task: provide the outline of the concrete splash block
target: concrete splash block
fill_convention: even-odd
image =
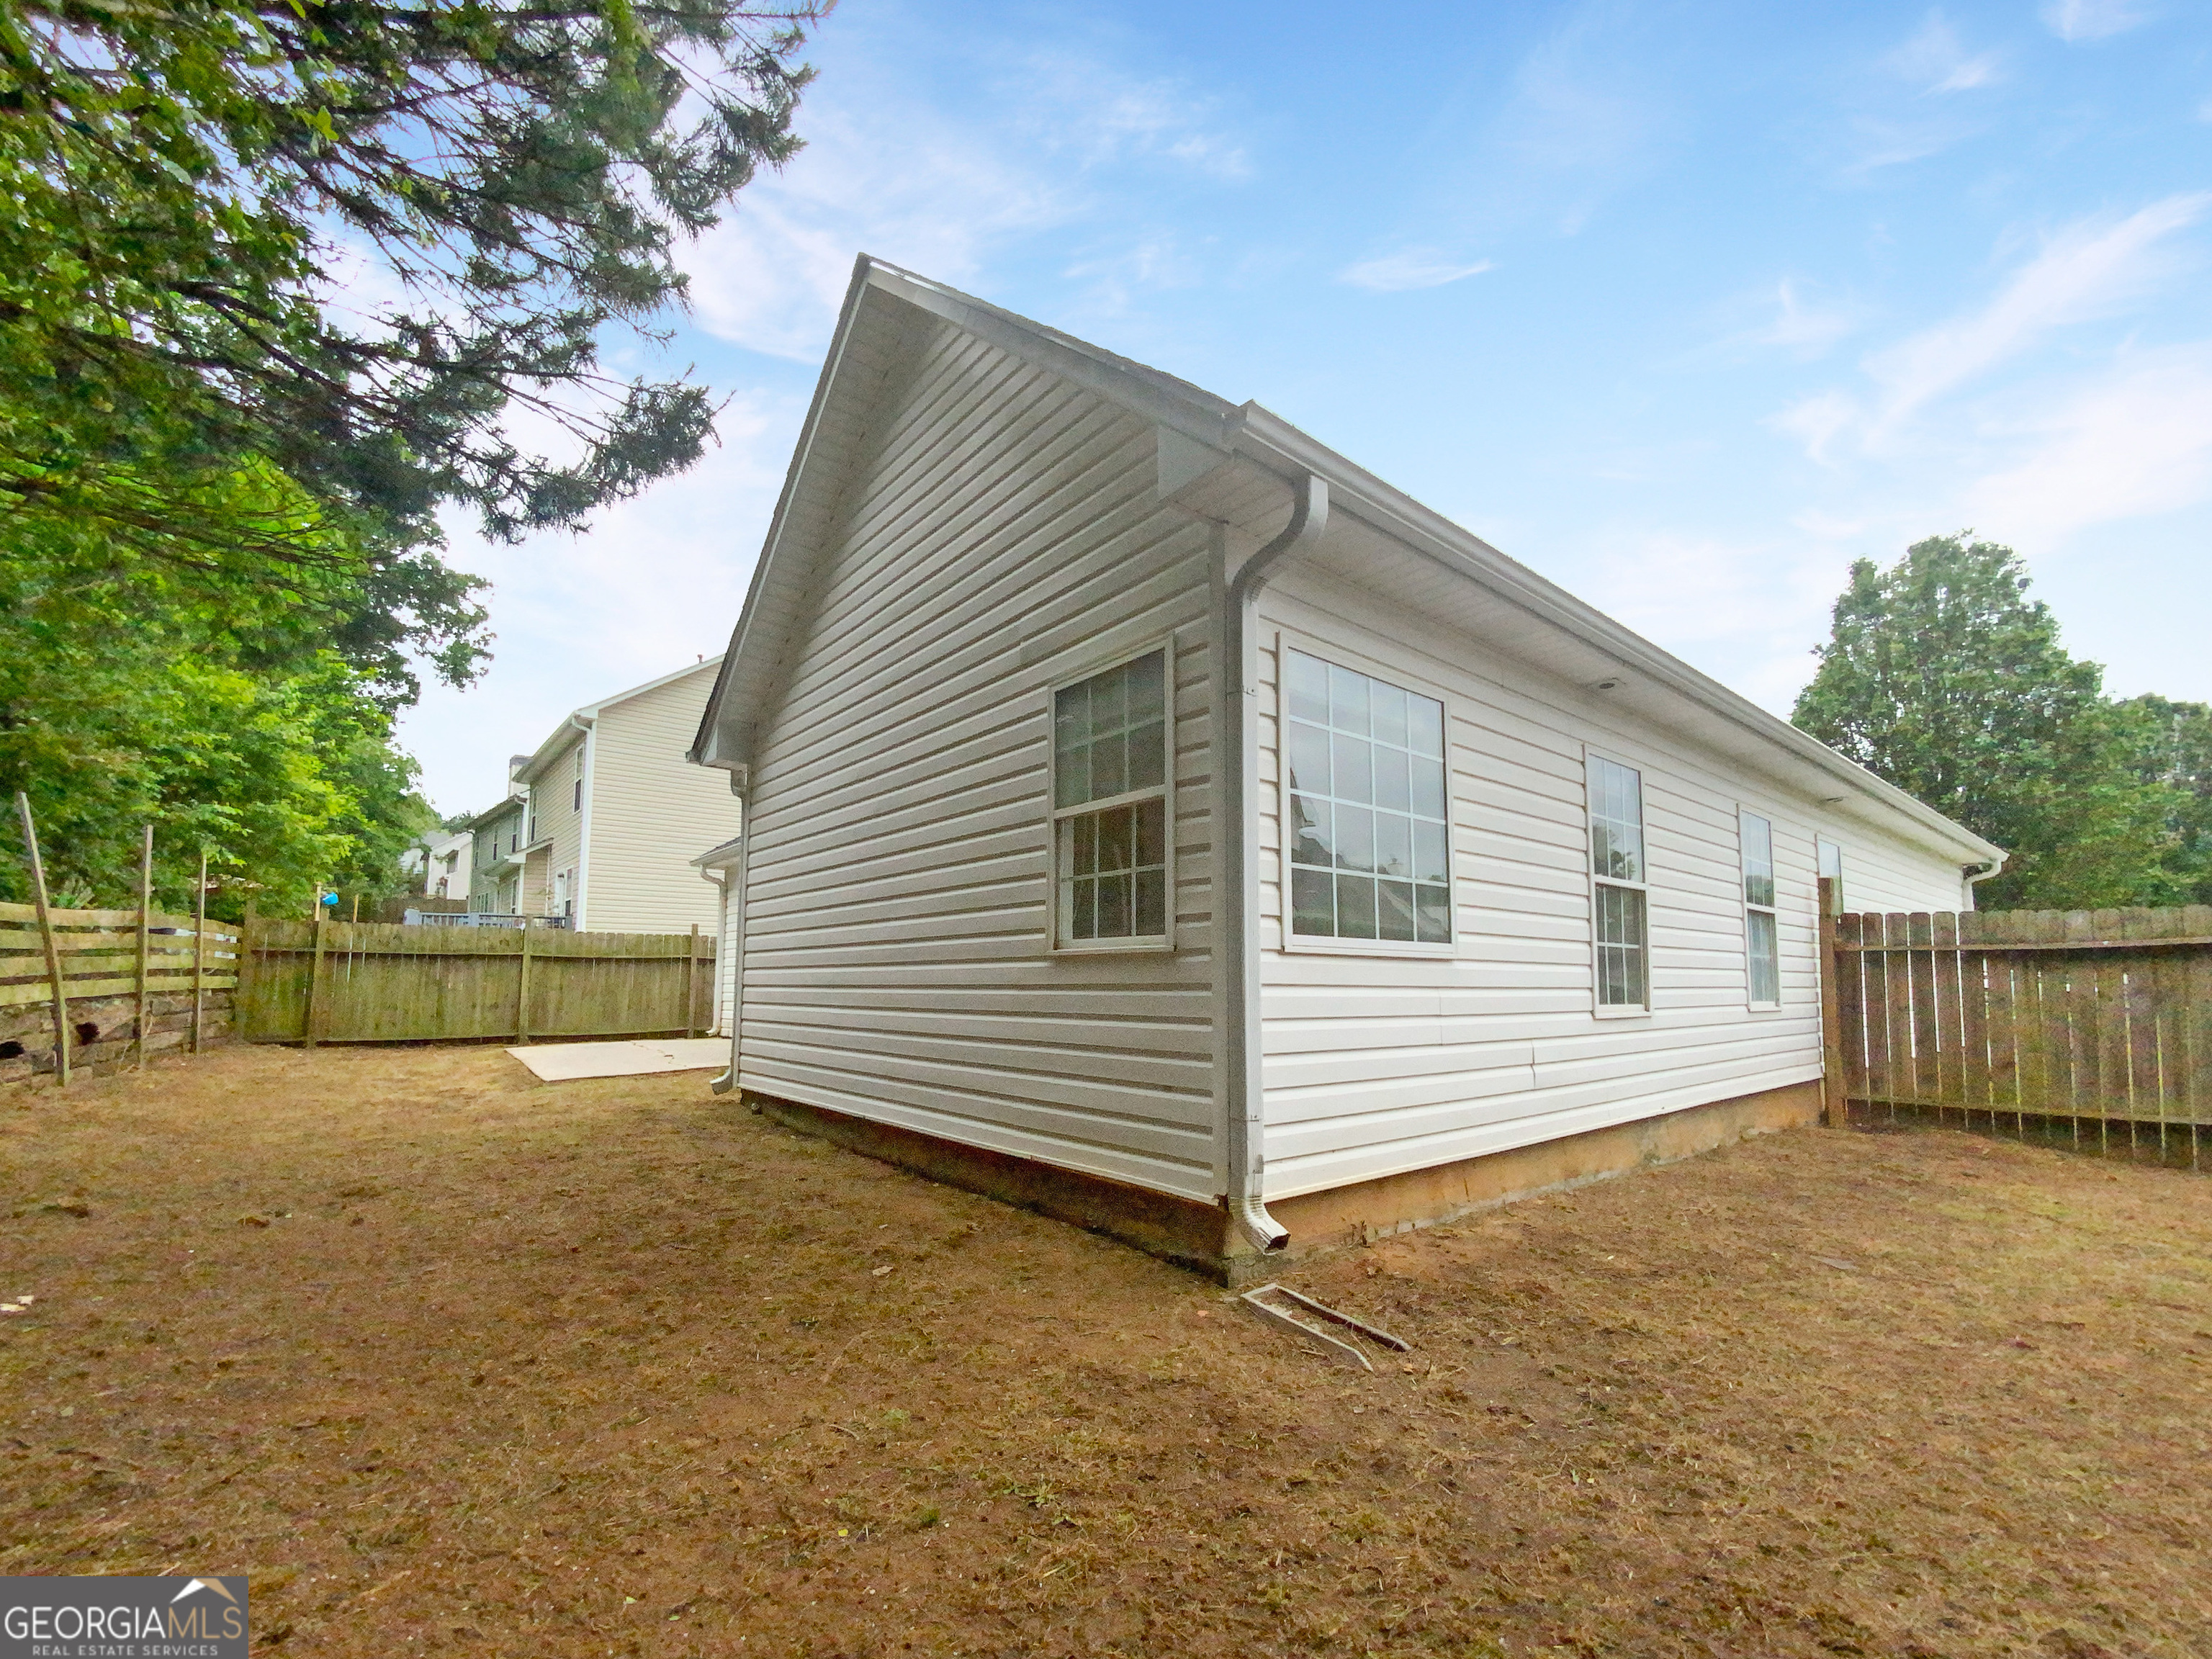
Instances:
[[[729,1065],[732,1046],[726,1038],[653,1039],[543,1044],[507,1048],[507,1052],[542,1080],[550,1082],[700,1070],[724,1070]]]

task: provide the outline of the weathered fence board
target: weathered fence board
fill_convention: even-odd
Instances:
[[[465,929],[364,922],[257,921],[247,936],[236,1015],[241,1034],[252,1041],[319,1042],[515,1040],[695,1033],[710,1027],[714,939],[676,934],[574,933],[553,929]]]
[[[234,925],[147,911],[142,947],[139,911],[49,908],[43,929],[36,906],[0,902],[0,1082],[60,1072],[63,1060],[75,1063],[81,1050],[99,1065],[115,1060],[114,1044],[125,1043],[135,1056],[150,1048],[192,1044],[192,1030],[206,1023],[191,1016],[193,994],[215,993],[225,1001],[237,982],[239,934]],[[216,1022],[228,1024],[228,1009],[218,1006]],[[58,988],[63,1018],[55,1016]]]
[[[1839,915],[1830,937],[1827,1046],[1839,1069],[1847,1111],[1896,1109],[2075,1121],[2077,1135],[2135,1141],[2145,1131],[2186,1130],[2191,1147],[2212,1123],[2212,906],[2163,909]]]

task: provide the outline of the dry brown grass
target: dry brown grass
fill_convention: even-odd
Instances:
[[[1400,1329],[1416,1352],[1370,1379],[1332,1369],[1225,1304],[1218,1289],[1120,1247],[789,1134],[707,1096],[701,1075],[542,1086],[496,1050],[253,1051],[23,1096],[0,1109],[0,1292],[40,1298],[0,1324],[0,1572],[250,1571],[261,1646],[326,1654],[1239,1655],[2200,1656],[2211,1650],[2212,1188],[2204,1178],[1946,1134],[1794,1133],[1317,1264],[1292,1282]]]

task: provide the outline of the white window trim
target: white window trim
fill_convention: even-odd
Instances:
[[[1832,893],[1838,907],[1835,914],[1843,914],[1844,890],[1845,873],[1845,848],[1840,842],[1816,832],[1814,838],[1814,894],[1816,921],[1819,909],[1819,881],[1826,873],[1821,867],[1820,850],[1824,846],[1835,849],[1837,861],[1836,886]]]
[[[1784,1006],[1779,996],[1783,954],[1779,915],[1780,878],[1777,845],[1778,836],[1774,816],[1737,803],[1739,854],[1737,890],[1745,915],[1744,925],[1746,1008],[1753,1013],[1778,1013]],[[1778,902],[1771,905],[1753,904],[1743,890],[1747,875],[1743,820],[1747,817],[1756,817],[1767,825],[1771,874]],[[1754,913],[1764,913],[1774,921],[1778,1000],[1762,1002],[1752,997],[1752,967],[1749,918]]]
[[[1443,689],[1393,664],[1382,664],[1364,652],[1316,635],[1278,629],[1274,638],[1277,879],[1280,947],[1285,953],[1456,961],[1462,933],[1460,927],[1452,760],[1453,703]],[[1296,649],[1437,701],[1443,708],[1446,860],[1452,939],[1442,943],[1298,935],[1291,926],[1291,789],[1287,757],[1289,715],[1287,711],[1285,652]]]
[[[1646,784],[1650,768],[1620,753],[1585,743],[1583,748],[1584,809],[1579,824],[1579,854],[1588,893],[1591,1010],[1596,1019],[1647,1019],[1654,1016],[1656,998],[1656,960],[1650,881],[1632,882],[1597,876],[1593,867],[1590,827],[1593,802],[1590,791],[1591,760],[1600,758],[1638,773],[1640,827],[1644,867],[1648,878],[1650,868],[1650,831]],[[1644,893],[1644,961],[1645,1000],[1640,1005],[1604,1003],[1601,999],[1603,969],[1598,937],[1598,889],[1607,886]]]
[[[1053,680],[1045,689],[1043,704],[1047,760],[1045,796],[1048,810],[1047,848],[1047,931],[1048,956],[1061,957],[1174,953],[1177,947],[1176,778],[1176,635],[1170,630],[1135,646],[1124,645],[1086,659],[1083,666]],[[1056,702],[1060,691],[1157,652],[1163,653],[1164,749],[1163,784],[1065,808],[1057,806]],[[1164,802],[1164,933],[1112,939],[1064,940],[1060,905],[1063,840],[1060,826],[1063,819],[1158,799]]]

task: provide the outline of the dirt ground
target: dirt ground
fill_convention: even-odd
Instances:
[[[703,1074],[541,1085],[499,1050],[262,1050],[164,1063],[144,1075],[0,1096],[0,1295],[36,1300],[0,1322],[0,1573],[248,1571],[259,1649],[335,1655],[1289,1655],[2204,1656],[2212,1635],[2212,1178],[1948,1134],[1798,1132],[1337,1257],[1288,1275],[1302,1289],[1395,1328],[1415,1346],[1370,1377],[1324,1363],[1191,1275],[1108,1242],[799,1137],[708,1095]]]

